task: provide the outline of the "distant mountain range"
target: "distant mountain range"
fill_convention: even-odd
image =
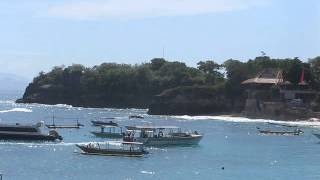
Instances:
[[[23,92],[27,86],[29,82],[29,80],[28,79],[14,74],[6,73],[0,73],[0,92],[10,93],[11,92],[15,93],[18,92]]]

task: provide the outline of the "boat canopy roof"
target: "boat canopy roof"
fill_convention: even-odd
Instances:
[[[153,126],[147,125],[149,126],[127,126],[125,127],[129,130],[150,130],[161,129],[159,130],[168,129],[179,129],[179,127],[175,126]]]

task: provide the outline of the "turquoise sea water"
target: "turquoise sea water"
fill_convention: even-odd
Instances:
[[[53,106],[34,104],[30,105],[16,104],[12,101],[16,96],[3,94],[0,98],[0,122],[19,123],[34,123],[44,120],[48,123],[52,123],[49,116],[57,116],[56,123],[75,123],[69,119],[59,119],[59,117],[70,118],[78,118],[85,127],[81,129],[73,129],[58,130],[64,138],[63,143],[36,143],[14,142],[0,142],[0,170],[4,175],[3,180],[55,180],[59,179],[78,180],[118,179],[122,180],[159,179],[218,179],[235,180],[262,179],[269,180],[286,179],[290,180],[297,179],[320,179],[320,140],[312,135],[311,131],[317,131],[317,127],[310,127],[309,125],[320,125],[316,123],[300,123],[300,125],[308,125],[302,127],[305,132],[302,136],[262,136],[257,134],[257,127],[268,127],[264,120],[257,120],[253,121],[243,118],[209,117],[196,117],[182,116],[178,117],[162,116],[151,116],[146,114],[146,110],[130,109],[90,109],[73,107],[65,105],[57,105]],[[103,142],[105,139],[95,138],[90,132],[98,129],[90,125],[90,120],[96,117],[114,117],[122,125],[134,125],[150,123],[157,125],[176,125],[188,129],[192,129],[204,133],[204,137],[198,146],[174,147],[148,148],[150,154],[142,158],[95,156],[81,155],[75,145],[76,143],[95,142]],[[143,114],[146,118],[142,120],[129,120],[128,115]]]

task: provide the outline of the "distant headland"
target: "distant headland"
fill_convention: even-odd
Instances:
[[[40,72],[27,87],[22,98],[17,100],[18,103],[67,104],[74,106],[89,107],[134,108],[149,108],[148,114],[175,115],[193,115],[237,113],[248,117],[259,118],[288,119],[292,120],[318,117],[320,109],[320,100],[318,91],[320,87],[320,57],[316,57],[304,62],[297,58],[274,59],[264,55],[244,62],[238,60],[230,59],[221,64],[215,62],[211,60],[198,62],[196,67],[189,67],[183,62],[170,62],[162,58],[156,58],[147,63],[137,65],[106,63],[89,68],[79,64],[74,64],[68,67],[60,66],[55,67],[49,72]]]

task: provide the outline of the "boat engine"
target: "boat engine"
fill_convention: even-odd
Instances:
[[[57,131],[53,130],[50,130],[49,133],[50,136],[54,136],[56,139],[63,140],[62,136],[59,135]]]

